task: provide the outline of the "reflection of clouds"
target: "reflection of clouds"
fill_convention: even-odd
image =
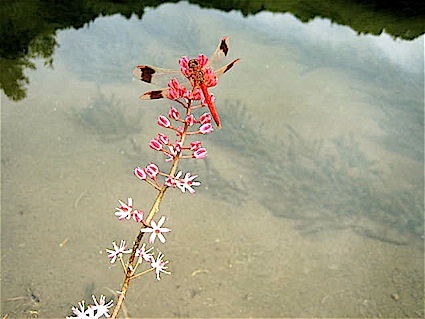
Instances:
[[[384,54],[388,56],[392,63],[399,64],[405,69],[412,72],[419,73],[423,73],[424,67],[424,59],[423,55],[424,41],[424,35],[412,41],[406,41],[398,39],[394,40],[390,36],[386,34],[382,34],[377,40],[375,36],[373,40],[376,46],[381,49]]]
[[[212,51],[221,36],[227,35],[239,42],[237,51],[231,53],[241,57],[243,62],[238,66],[242,76],[240,81],[234,82],[230,89],[237,91],[234,95],[243,94],[246,87],[256,87],[256,93],[243,97],[261,103],[271,97],[273,102],[282,97],[299,95],[300,90],[314,90],[307,95],[293,100],[302,105],[307,100],[326,101],[326,112],[331,112],[333,103],[339,103],[338,96],[349,106],[354,90],[358,90],[374,107],[369,108],[377,113],[374,119],[387,134],[385,145],[393,151],[409,155],[415,159],[423,157],[423,147],[413,149],[412,145],[423,145],[423,121],[414,119],[423,119],[423,93],[419,83],[421,77],[406,71],[423,71],[422,45],[424,37],[412,41],[394,40],[385,34],[380,36],[358,35],[348,27],[336,25],[325,19],[315,19],[305,24],[289,14],[264,12],[245,18],[238,12],[228,13],[206,9],[186,3],[162,5],[154,9],[147,9],[141,21],[135,17],[128,19],[118,15],[97,19],[83,29],[61,31],[58,36],[60,47],[58,51],[59,58],[81,79],[103,83],[124,83],[132,80],[131,70],[135,65],[146,64],[167,67],[177,66],[177,60],[182,54],[195,55],[205,50]],[[326,75],[320,68],[336,71],[344,77],[343,85]],[[302,69],[303,74],[298,73],[282,72],[283,63],[290,71],[293,64]],[[327,92],[315,92],[316,84],[325,79]],[[282,66],[265,68],[258,62],[266,59],[268,66]],[[290,54],[282,55],[289,51],[296,52],[292,62]],[[376,105],[386,113],[385,118],[381,118],[381,112]],[[314,75],[303,76],[310,71],[317,71]],[[365,116],[359,108],[358,113],[359,118]],[[286,82],[285,90],[278,88]],[[301,116],[309,117],[307,112]],[[353,126],[362,130],[362,126]]]
[[[243,39],[244,32],[255,36],[254,42],[262,42],[266,48],[272,44],[278,44],[284,50],[288,45],[297,49],[305,59],[302,63],[315,65],[350,66],[354,64],[365,63],[364,68],[368,69],[371,60],[379,64],[390,63],[402,66],[406,70],[423,72],[423,37],[412,41],[393,40],[386,34],[379,36],[359,36],[348,27],[336,25],[325,19],[314,19],[305,25],[290,14],[263,12],[245,18],[238,12],[227,13],[216,10],[205,9],[182,2],[177,4],[164,4],[154,9],[147,8],[141,20],[134,16],[129,19],[119,15],[99,18],[82,29],[76,30],[72,29],[59,32],[58,39],[60,46],[57,53],[64,61],[70,70],[78,74],[81,79],[103,83],[127,82],[131,77],[131,70],[133,66],[143,63],[167,67],[172,67],[181,55],[197,55],[207,48],[212,50],[220,37],[226,34],[234,38],[234,33],[239,33]]]
[[[136,19],[126,20],[123,16],[115,15],[107,18],[99,18],[87,26],[82,29],[76,30],[69,30],[58,33],[59,47],[58,54],[65,64],[82,79],[92,81],[103,83],[120,82],[126,80],[131,79],[131,69],[141,51],[146,50],[147,44],[146,38],[150,38],[143,29],[135,23]],[[132,65],[130,61],[134,61]]]
[[[211,54],[222,35],[228,34],[228,29],[234,24],[235,14],[229,14],[215,10],[202,9],[197,6],[184,3],[164,4],[155,9],[147,9],[141,20],[134,16],[129,19],[119,15],[98,18],[93,22],[79,30],[67,30],[59,32],[58,39],[60,46],[57,53],[70,69],[82,79],[101,83],[127,82],[131,77],[131,68],[140,64],[148,64],[165,67],[178,67],[177,60],[183,55],[196,55],[200,53]],[[239,17],[239,22],[243,21]]]
[[[247,22],[258,30],[273,38],[279,38],[283,41],[300,46],[300,49],[311,50],[317,47],[325,48],[330,55],[333,51],[346,50],[348,49],[357,52],[372,52],[380,60],[387,60],[391,63],[402,66],[406,71],[413,72],[423,72],[424,64],[423,54],[424,36],[419,37],[413,41],[408,41],[397,39],[395,40],[388,35],[384,33],[379,36],[369,35],[359,35],[349,27],[332,24],[328,19],[317,18],[305,24],[301,22],[289,14],[278,14],[267,12],[262,12],[252,17]]]

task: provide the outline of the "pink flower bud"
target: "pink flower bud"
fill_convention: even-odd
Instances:
[[[199,66],[202,68],[208,63],[208,59],[207,56],[206,56],[202,54],[201,53],[198,57]]]
[[[146,174],[144,170],[140,167],[136,167],[134,170],[134,172],[135,176],[142,180],[145,180],[146,178]]]
[[[141,222],[143,219],[143,211],[139,210],[133,210],[132,214],[133,218],[136,222]]]
[[[217,85],[218,79],[213,70],[209,67],[204,70],[204,82],[207,87],[212,87],[216,85]]]
[[[211,117],[210,113],[208,113],[206,112],[201,115],[199,119],[201,124],[210,123],[211,123],[212,120]]]
[[[148,176],[153,179],[157,176],[159,172],[159,168],[155,164],[151,163],[146,167],[145,171]]]
[[[187,56],[183,56],[179,61],[179,65],[183,68],[188,68],[188,64],[189,60]]]
[[[164,183],[167,186],[172,187],[176,187],[176,181],[171,177],[167,177]]]
[[[172,78],[168,84],[168,87],[167,98],[172,100],[176,100],[183,96],[185,94],[186,90],[186,88],[182,87],[176,78]]]
[[[179,61],[179,63],[181,67],[181,69],[180,69],[183,75],[188,78],[191,76],[192,72],[192,71],[188,66],[188,64],[189,60],[187,56],[183,56]]]
[[[184,126],[181,126],[177,128],[176,136],[177,134],[177,136],[181,136],[183,134],[184,130]]]
[[[166,128],[170,127],[170,122],[165,116],[161,115],[162,116],[159,116],[157,124],[161,126]]]
[[[193,157],[197,159],[202,159],[206,158],[207,154],[207,150],[206,149],[201,147],[202,148],[200,148],[195,151],[194,150]]]
[[[149,146],[153,149],[158,151],[162,150],[162,145],[157,139],[153,139],[149,142]]]
[[[212,132],[213,130],[212,124],[210,123],[206,123],[202,125],[199,130],[202,134],[208,134]]]
[[[190,145],[190,150],[195,151],[199,149],[200,147],[201,149],[201,142],[199,141],[193,141],[195,142],[191,142]]]
[[[173,150],[175,155],[179,155],[180,154],[182,150],[182,146],[181,142],[178,142],[173,145]]]
[[[170,88],[167,93],[166,97],[169,99],[174,101],[175,100],[179,99],[181,97],[180,95],[180,91],[177,90],[173,88]]]
[[[169,112],[169,117],[175,120],[181,119],[180,118],[180,114],[176,108],[172,107]]]
[[[197,88],[193,90],[189,90],[182,96],[190,100],[201,100],[202,96],[202,92],[201,89]]]
[[[185,120],[185,122],[188,126],[192,126],[193,125],[195,120],[193,115],[191,114],[187,116]]]
[[[158,133],[157,139],[163,144],[169,144],[169,140],[168,136],[162,133]]]

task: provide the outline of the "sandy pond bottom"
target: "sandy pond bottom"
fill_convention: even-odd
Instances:
[[[167,237],[167,245],[157,246],[170,261],[171,276],[164,275],[159,283],[151,275],[132,283],[126,302],[129,317],[341,317],[358,318],[371,317],[424,318],[424,244],[421,236],[405,234],[402,241],[384,241],[354,232],[353,228],[325,229],[311,233],[299,232],[295,220],[274,216],[284,198],[282,189],[274,186],[288,181],[279,179],[268,189],[259,184],[257,193],[252,192],[257,188],[254,169],[243,167],[233,170],[219,158],[235,159],[219,146],[207,142],[215,169],[226,167],[236,175],[245,174],[250,186],[248,196],[225,202],[210,194],[217,191],[229,197],[230,187],[202,188],[195,197],[173,192],[167,193],[160,213],[167,216],[167,226],[173,230]],[[143,131],[120,141],[100,141],[96,135],[83,130],[69,119],[69,105],[84,108],[91,89],[83,81],[71,89],[64,101],[49,96],[37,88],[44,88],[43,78],[37,80],[29,98],[17,106],[2,97],[2,220],[1,315],[11,318],[57,318],[71,315],[70,308],[83,298],[89,300],[91,294],[112,296],[111,291],[119,289],[123,273],[118,265],[110,265],[104,250],[115,240],[132,241],[139,229],[135,223],[118,223],[112,214],[119,200],[133,195],[136,208],[148,209],[154,194],[145,188],[132,176],[133,166],[145,164],[151,157],[134,156],[135,147],[131,141],[146,149],[154,125],[143,126]],[[140,93],[138,88],[125,85],[117,99],[121,101],[126,97],[132,103]],[[410,166],[400,160],[401,171],[395,170],[399,175],[418,176],[417,162]],[[158,110],[144,112],[146,123],[154,123]],[[274,196],[272,203],[265,203],[264,189]],[[299,215],[310,213],[300,204]],[[348,118],[347,123],[365,123]],[[203,182],[206,174],[200,173],[200,178]],[[64,78],[59,72],[57,82]],[[48,92],[56,89],[52,84]],[[420,182],[412,184],[418,189]],[[277,120],[276,127],[283,126]],[[398,181],[392,187],[399,188]],[[63,83],[57,91],[63,90]]]
[[[395,245],[358,235],[349,230],[320,233],[308,236],[299,234],[295,229],[292,221],[273,216],[254,203],[248,202],[238,207],[212,201],[205,194],[189,198],[173,193],[164,204],[173,232],[167,236],[167,245],[161,247],[170,261],[171,276],[164,276],[159,283],[150,276],[132,283],[126,304],[130,317],[377,317],[423,317],[423,258],[422,243],[414,239],[406,245]],[[138,231],[132,224],[120,226],[106,213],[100,218],[95,217],[115,204],[110,193],[120,193],[117,186],[94,183],[89,176],[85,182],[89,190],[79,201],[77,207],[73,206],[79,195],[58,201],[61,192],[66,188],[70,192],[71,184],[62,184],[63,188],[49,191],[41,202],[37,192],[18,198],[12,194],[24,194],[25,183],[9,185],[3,192],[2,215],[2,315],[14,318],[61,317],[68,315],[71,304],[94,293],[111,295],[110,289],[117,290],[122,276],[119,266],[110,267],[103,249],[112,240],[118,240],[124,234],[130,238]],[[214,213],[203,212],[202,207],[214,207]],[[61,209],[62,205],[73,207],[67,213]],[[91,207],[97,200],[101,207]],[[48,218],[37,214],[49,212]],[[20,163],[14,162],[12,166],[23,167]],[[2,177],[7,181],[7,173]]]

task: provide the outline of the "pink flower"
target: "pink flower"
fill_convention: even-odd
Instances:
[[[165,116],[161,115],[162,116],[159,116],[157,124],[161,126],[167,128],[171,126],[170,122]]]
[[[186,94],[185,93],[184,98],[191,100],[201,100],[202,96],[202,92],[200,88],[197,88],[193,90],[188,90]]]
[[[157,138],[162,144],[167,144],[165,145],[169,144],[169,140],[168,136],[162,133],[158,133]]]
[[[138,257],[139,257],[138,262],[138,263],[142,263],[143,260],[150,262],[154,260],[153,255],[151,252],[153,249],[153,247],[152,247],[147,250],[144,248],[146,248],[146,244],[144,243],[141,248],[137,249],[136,250],[135,256]]]
[[[74,314],[78,316],[74,317],[65,317],[68,319],[75,318],[82,319],[91,318],[92,312],[88,313],[88,308],[86,311],[85,308],[85,302],[83,299],[82,301],[78,303],[79,309],[75,307],[71,307],[73,308],[71,309]]]
[[[134,170],[134,172],[135,176],[142,180],[146,180],[146,174],[144,170],[140,167],[136,167]]]
[[[178,110],[176,108],[172,107],[169,112],[168,114],[170,118],[174,119],[175,120],[181,119],[180,118],[180,114]]]
[[[201,124],[211,123],[212,120],[211,117],[210,113],[203,113],[200,117],[199,119]]]
[[[143,215],[144,215],[142,210],[133,210],[132,216],[134,220],[134,221],[139,222],[141,222],[143,219]]]
[[[213,130],[212,124],[210,123],[206,123],[200,126],[202,127],[199,128],[199,132],[203,134],[208,134],[212,132]]]
[[[171,177],[167,177],[164,183],[167,186],[172,187],[176,187],[176,181]]]
[[[115,241],[111,244],[113,244],[113,249],[107,249],[105,250],[109,253],[108,256],[111,260],[111,263],[115,263],[117,257],[123,257],[121,256],[125,253],[131,253],[132,249],[126,250],[127,247],[124,240],[121,240],[120,246],[118,247]]]
[[[152,179],[155,179],[159,172],[159,170],[158,166],[153,163],[151,163],[146,167],[145,171],[148,176]]]
[[[165,244],[165,237],[161,234],[164,233],[169,232],[172,230],[168,228],[161,228],[165,221],[165,216],[162,216],[158,222],[158,224],[154,221],[152,219],[151,223],[151,227],[145,228],[143,228],[139,231],[146,233],[146,232],[150,232],[152,233],[148,241],[150,244],[154,243],[156,237],[158,237],[161,242]]]
[[[199,66],[202,68],[208,63],[208,57],[203,54],[200,54],[198,57]]]
[[[195,120],[193,115],[191,114],[186,117],[185,122],[188,126],[192,126],[194,124]]]
[[[179,126],[177,129],[176,135],[179,136],[181,136],[183,134],[184,130],[184,126]]]
[[[214,72],[210,67],[204,69],[204,82],[207,87],[212,87],[216,85],[217,85],[218,81],[217,77]]]
[[[110,317],[109,311],[108,309],[112,307],[113,303],[113,300],[111,300],[107,303],[105,305],[106,299],[104,295],[101,295],[101,296],[98,303],[94,295],[92,295],[92,298],[95,304],[95,305],[89,307],[96,311],[95,317],[93,318],[99,318],[103,316],[107,317],[106,318]]]
[[[206,149],[201,147],[202,148],[200,148],[193,152],[193,157],[197,159],[203,159],[207,157],[207,151]]]
[[[190,145],[190,150],[195,151],[199,149],[200,147],[201,149],[201,142],[199,141],[193,141],[195,142],[191,142]]]
[[[130,219],[133,208],[133,202],[132,198],[128,198],[128,200],[127,204],[126,204],[120,200],[119,201],[120,205],[121,206],[116,208],[117,211],[115,213],[119,220],[126,219]]]
[[[167,152],[167,155],[170,157],[165,161],[170,161],[181,156],[182,149],[182,145],[181,142],[177,142],[173,144],[168,146],[169,148],[169,152]]]
[[[187,56],[183,56],[179,61],[179,63],[181,67],[181,71],[183,75],[187,78],[191,77],[192,71],[188,66],[189,60]]]
[[[164,255],[160,252],[159,253],[157,259],[153,259],[151,263],[151,267],[155,269],[156,276],[157,280],[160,280],[160,273],[163,272],[167,274],[171,274],[169,273],[171,272],[164,270],[167,269],[166,264],[168,264],[169,261],[163,261],[163,259]]]
[[[176,185],[184,194],[187,189],[189,193],[194,194],[195,190],[191,187],[198,186],[201,184],[199,181],[194,181],[194,179],[199,175],[195,175],[191,176],[189,172],[185,174],[185,175],[184,179],[180,179],[181,174],[182,176],[182,171],[179,171],[176,175],[175,179],[176,181]]]
[[[182,150],[182,144],[181,142],[177,142],[173,144],[175,152],[178,154],[180,154]]]
[[[103,317],[103,316],[107,318],[110,317],[109,310],[113,305],[113,301],[111,300],[106,304],[105,296],[101,295],[99,302],[97,301],[95,296],[93,294],[92,297],[95,305],[89,305],[85,311],[85,301],[83,300],[78,303],[79,309],[72,307],[72,311],[77,317],[65,317],[68,319],[76,318],[81,319],[95,319]]]
[[[150,148],[151,148],[155,150],[160,151],[162,150],[162,145],[158,140],[154,138],[155,139],[152,139],[149,143]]]
[[[181,86],[176,78],[173,78],[168,84],[168,89],[169,87],[167,94],[167,98],[171,100],[176,100],[184,96],[187,90],[187,89]]]

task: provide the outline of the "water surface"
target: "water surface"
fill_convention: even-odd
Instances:
[[[113,215],[118,199],[134,198],[136,206],[148,211],[153,199],[153,191],[141,185],[132,175],[132,168],[156,159],[147,142],[159,131],[155,124],[158,115],[168,112],[169,101],[140,101],[137,96],[151,88],[132,79],[131,69],[141,63],[176,69],[181,55],[211,54],[223,34],[231,37],[230,58],[240,57],[242,61],[223,77],[214,92],[224,129],[204,138],[209,153],[207,161],[185,162],[182,166],[198,174],[202,184],[195,196],[168,191],[161,209],[173,231],[160,249],[166,253],[173,274],[158,282],[152,277],[132,283],[126,304],[130,317],[424,317],[423,232],[423,151],[423,36],[413,41],[395,40],[384,33],[378,36],[358,35],[350,29],[319,18],[304,24],[290,15],[264,12],[244,18],[239,12],[224,13],[183,3],[165,4],[146,12],[142,20],[117,15],[99,18],[82,28],[59,31],[52,69],[44,66],[42,60],[35,61],[37,69],[28,73],[30,84],[27,98],[16,104],[2,96],[2,316],[29,317],[37,311],[39,317],[62,317],[69,314],[70,306],[93,293],[109,295],[120,286],[122,275],[119,265],[110,266],[104,250],[114,240],[132,241],[139,228],[131,223],[118,223]]]

